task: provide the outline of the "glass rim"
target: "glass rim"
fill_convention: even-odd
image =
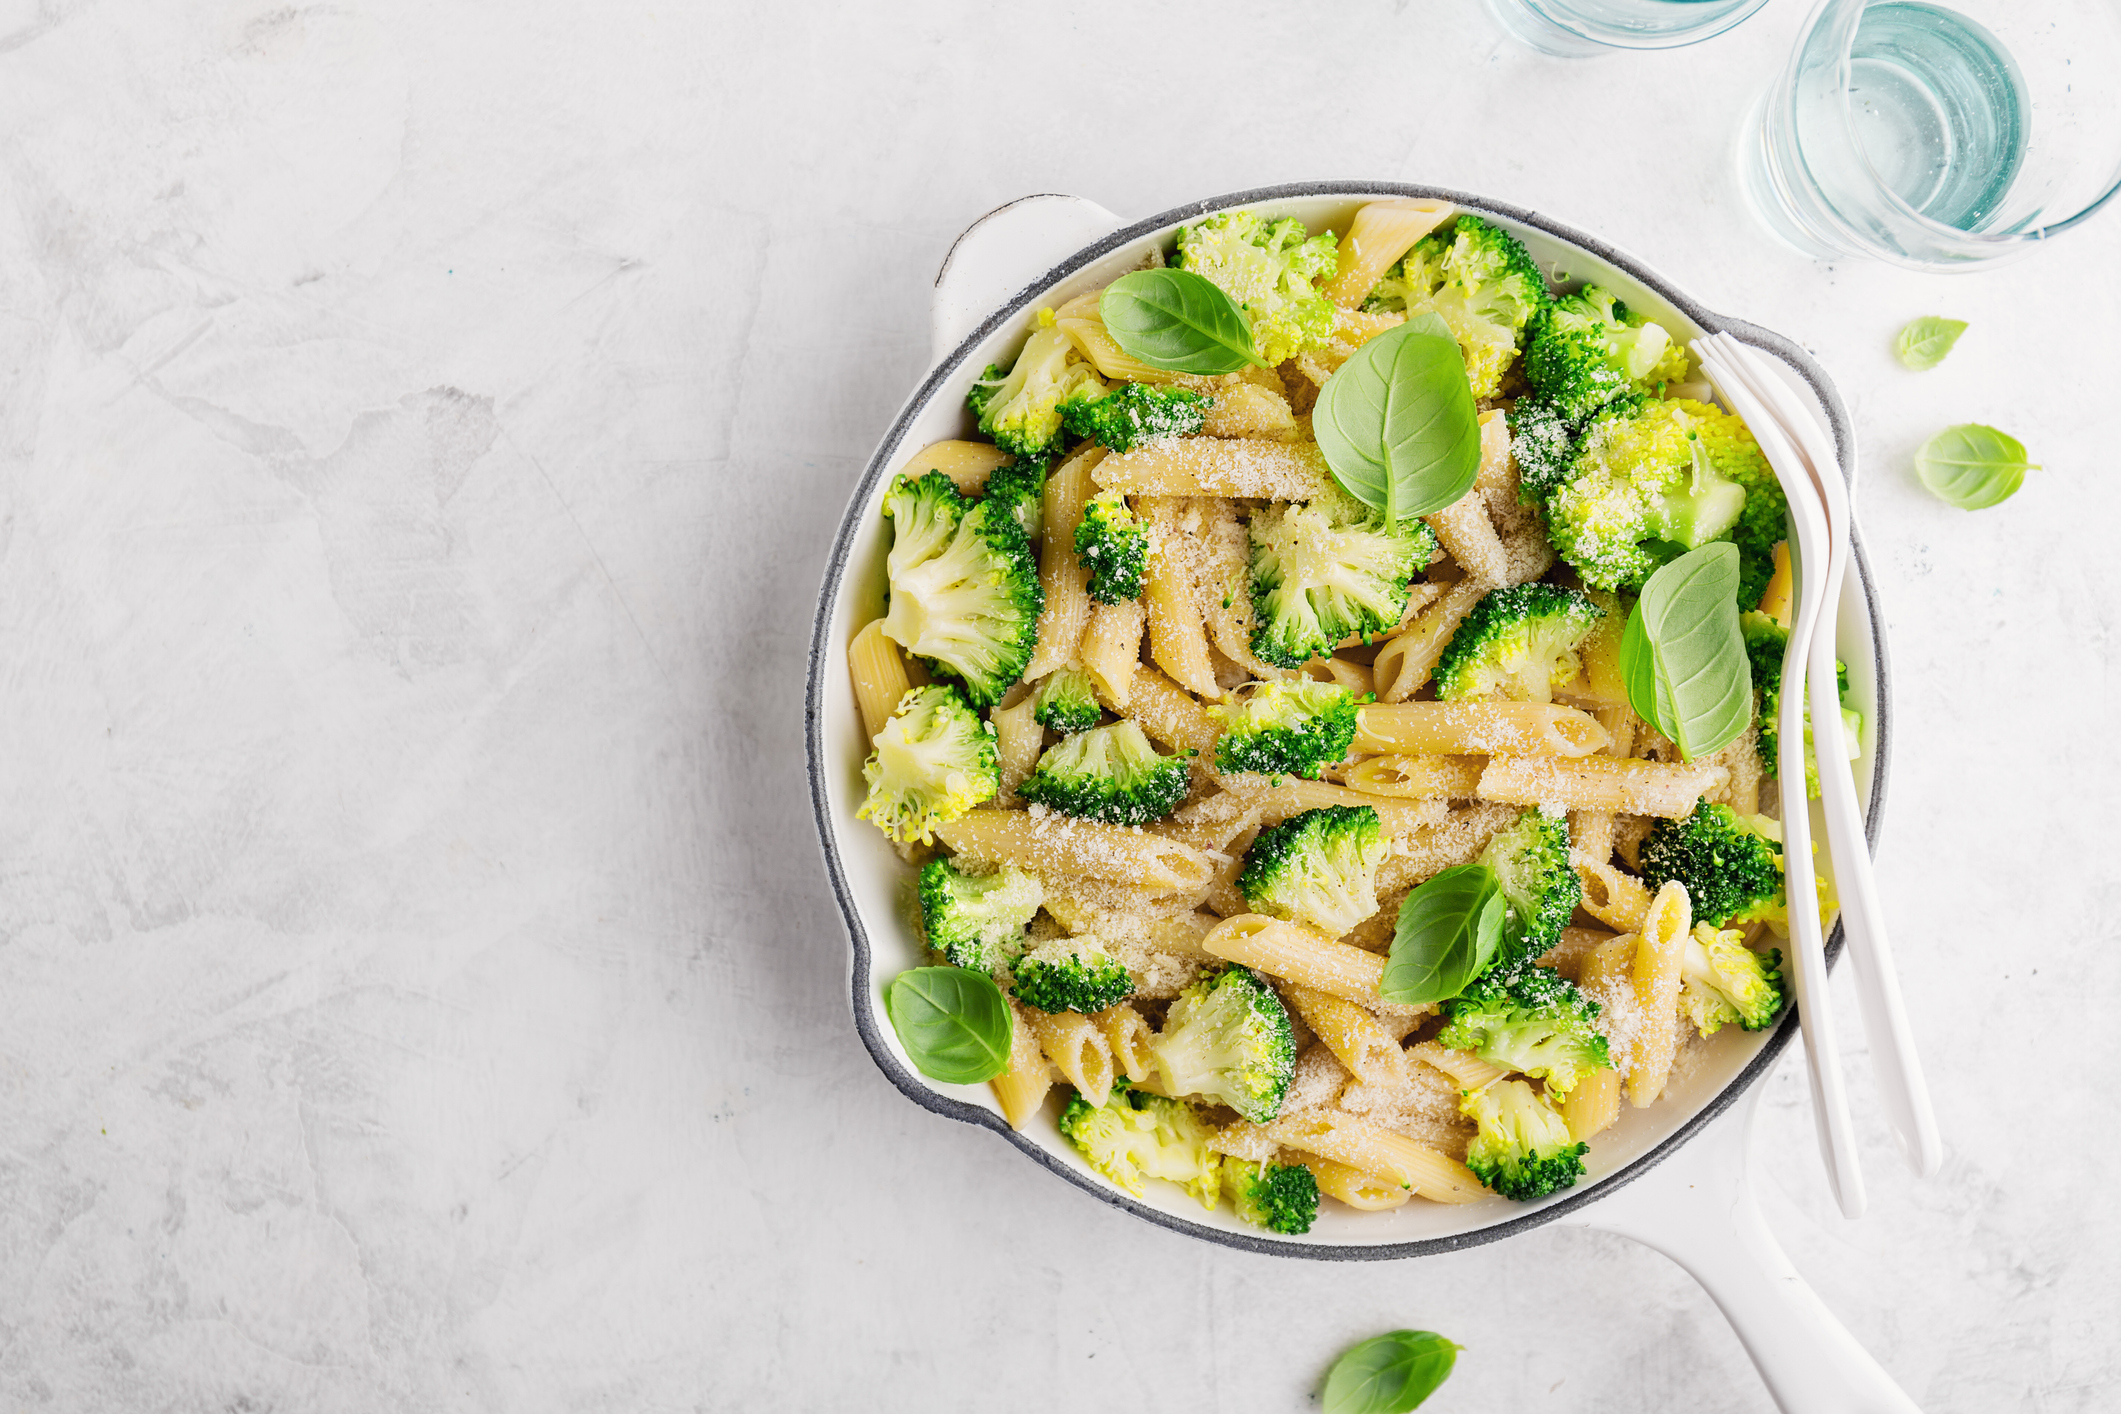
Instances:
[[[1642,32],[1587,32],[1577,20],[1556,16],[1548,11],[1548,0],[1518,0],[1523,6],[1541,19],[1575,37],[1599,46],[1640,52],[1676,49],[1717,37],[1751,17],[1763,7],[1769,0],[1745,0],[1724,17],[1701,28],[1688,30],[1680,34],[1652,35]]]
[[[2028,229],[2005,232],[1974,232],[1936,220],[1916,209],[1886,183],[1856,129],[1853,101],[1853,47],[1863,14],[1878,3],[1911,3],[1907,0],[1820,0],[1794,46],[1784,81],[1785,91],[1794,92],[1801,58],[1828,9],[1835,4],[1847,5],[1846,15],[1839,20],[1840,32],[1835,35],[1835,64],[1841,121],[1851,148],[1859,155],[1877,193],[1894,214],[1941,238],[1941,243],[1999,250],[2010,249],[2044,240],[2080,224],[2105,207],[2121,189],[2121,155],[2117,157],[2104,189],[2079,209],[2063,217]]]

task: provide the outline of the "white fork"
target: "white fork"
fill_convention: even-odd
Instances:
[[[1790,952],[1818,1141],[1836,1201],[1847,1218],[1860,1217],[1867,1206],[1834,1026],[1811,845],[1809,812],[1804,797],[1803,713],[1808,648],[1817,633],[1827,588],[1824,572],[1830,560],[1825,519],[1808,472],[1766,408],[1725,361],[1722,349],[1705,339],[1692,345],[1704,373],[1714,382],[1729,407],[1748,424],[1783,488],[1798,535],[1793,562],[1797,604],[1784,661],[1778,713],[1779,776],[1785,799],[1782,820]],[[1833,697],[1830,663],[1827,696]]]
[[[1941,1137],[1906,1014],[1851,773],[1823,764],[1848,760],[1838,703],[1826,685],[1835,680],[1834,636],[1830,618],[1823,622],[1810,647],[1812,722],[1824,817],[1863,1021],[1872,1051],[1873,1067],[1889,1120],[1907,1161],[1919,1176],[1930,1177],[1942,1166]],[[1830,540],[1825,601],[1835,604],[1852,554],[1853,485],[1844,485],[1829,436],[1786,383],[1765,366],[1763,356],[1726,333],[1709,336],[1726,365],[1769,409],[1793,442],[1823,503]]]

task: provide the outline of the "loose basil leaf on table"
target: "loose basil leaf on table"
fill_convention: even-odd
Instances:
[[[1916,470],[1924,486],[1940,499],[1967,511],[1997,505],[2019,491],[2026,471],[2041,468],[2028,462],[2026,450],[2016,439],[1992,427],[1976,424],[1953,425],[1929,439],[1916,453]]]
[[[1685,758],[1692,761],[1720,749],[1741,734],[1752,716],[1751,675],[1738,615],[1739,551],[1729,542],[1712,542],[1680,557],[1651,574],[1626,625],[1619,650],[1620,670],[1633,709],[1676,744]]]
[[[911,969],[897,976],[885,991],[885,1006],[893,1027],[916,1067],[925,1075],[950,1083],[974,1083],[995,1078],[1008,1068],[1013,1030],[1012,1014],[997,984],[988,976],[962,968],[934,966]]]
[[[1439,315],[1420,315],[1368,341],[1328,379],[1313,410],[1313,434],[1337,483],[1358,501],[1384,512],[1388,522],[1431,514],[1456,502],[1470,490],[1478,473],[1481,446],[1478,417],[1459,344]]]
[[[1915,371],[1925,371],[1936,367],[1949,354],[1959,337],[1968,326],[1967,322],[1934,316],[1926,316],[1913,321],[1901,330],[1896,341],[1896,357],[1908,368]]]
[[[1445,869],[1412,891],[1401,906],[1394,938],[1379,986],[1380,998],[1398,1005],[1434,1004],[1457,996],[1493,960],[1501,944],[1507,908],[1496,877],[1488,867],[1476,864]]]
[[[1249,327],[1236,303],[1216,285],[1196,273],[1171,268],[1132,272],[1114,281],[1102,294],[1099,309],[1107,332],[1126,354],[1157,369],[1199,375],[1218,375],[1234,372],[1248,365],[1267,366],[1258,356]]]
[[[1337,1361],[1328,1376],[1323,1397],[1324,1414],[1408,1414],[1439,1388],[1452,1372],[1460,1346],[1433,1332],[1402,1330],[1372,1338],[1353,1347]]]

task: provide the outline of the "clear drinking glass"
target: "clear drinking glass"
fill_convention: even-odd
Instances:
[[[1613,48],[1654,49],[1682,47],[1725,32],[1755,12],[1767,0],[1484,0],[1491,16],[1510,36],[1543,53],[1563,57],[1589,57]]]
[[[2021,253],[2090,217],[2121,189],[2121,0],[1822,0],[1807,22],[1785,73],[1758,105],[1740,137],[1740,179],[1757,214],[1776,234],[1815,257],[1859,253],[1925,271],[1968,269]]]

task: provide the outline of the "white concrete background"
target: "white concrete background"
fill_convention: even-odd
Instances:
[[[1075,191],[1129,214],[1274,180],[1350,175],[1454,184],[1550,211],[1646,255],[1710,304],[1800,336],[1840,376],[1868,454],[1861,506],[1895,639],[1899,760],[1881,863],[1951,1154],[1942,1178],[1916,1184],[1891,1156],[1857,1061],[1873,1215],[1848,1225],[1828,1208],[1793,1068],[1771,1082],[1765,1203],[1800,1268],[1928,1411],[2098,1411],[2120,1402],[2121,1228],[2112,1217],[2116,869],[2113,716],[2117,216],[2014,268],[1952,280],[1787,255],[1749,224],[1728,174],[1732,132],[1801,18],[1792,0],[1698,50],[1565,66],[1502,44],[1472,3],[712,6],[0,0],[0,1406],[52,1410],[1302,1409],[1343,1345],[1403,1324],[1441,1329],[1469,1347],[1435,1411],[1768,1410],[1731,1331],[1676,1267],[1620,1240],[1555,1230],[1421,1264],[1340,1268],[1241,1256],[1150,1230],[1041,1174],[988,1135],[923,1114],[889,1089],[852,1036],[841,925],[825,889],[801,774],[800,674],[823,555],[855,473],[925,363],[927,281],[962,225],[1024,191]],[[1967,516],[1913,486],[1908,453],[1934,427],[1969,418],[2017,431],[2046,466],[2008,506]],[[1917,377],[1888,358],[1900,322],[1935,311],[1974,322],[1947,366]]]

